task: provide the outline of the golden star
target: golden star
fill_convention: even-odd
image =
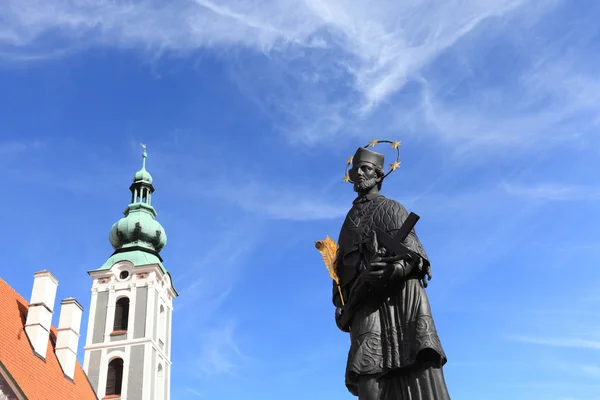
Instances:
[[[399,168],[400,166],[400,162],[396,161],[395,161],[391,164],[390,165],[390,170],[393,171]]]
[[[397,149],[401,144],[401,142],[399,141],[394,141],[390,146],[392,147],[390,148]]]
[[[348,165],[352,164],[353,158],[353,156],[352,156],[347,159],[347,163]]]
[[[368,146],[373,147],[375,147],[376,144],[378,144],[378,140],[371,140],[373,141],[369,142]]]

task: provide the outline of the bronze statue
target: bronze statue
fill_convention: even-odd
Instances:
[[[392,164],[388,174],[383,173],[384,155],[370,150],[366,147],[357,149],[355,156],[347,161],[352,166],[345,180],[352,182],[358,195],[341,228],[334,268],[330,273],[334,279],[333,302],[336,307],[335,318],[338,328],[350,334],[351,341],[346,370],[346,385],[349,391],[361,400],[450,400],[441,366],[447,362],[437,333],[425,289],[431,277],[429,260],[413,228],[419,218],[414,213],[409,214],[401,204],[379,193],[384,178],[399,166],[398,160]],[[379,141],[390,143],[392,148],[398,149],[399,142]],[[316,244],[321,251],[322,241]],[[373,141],[369,145],[373,146],[379,142]]]

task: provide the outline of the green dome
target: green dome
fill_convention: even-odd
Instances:
[[[166,245],[167,239],[165,231],[161,225],[156,219],[156,213],[153,207],[143,203],[133,203],[128,206],[125,212],[125,217],[120,219],[112,228],[109,237],[110,242],[115,250],[128,247],[139,246],[158,252]]]
[[[134,183],[139,182],[144,182],[150,184],[152,184],[153,179],[151,175],[145,168],[146,167],[142,167],[142,169],[135,173],[133,181]]]
[[[145,150],[145,145],[143,145],[144,151],[142,155],[143,161],[141,170],[135,173],[133,181],[135,183],[139,183],[144,182],[142,183],[152,184],[153,179],[149,172],[145,169],[147,154]]]
[[[146,158],[145,145],[141,145],[144,149],[141,170],[134,175],[134,183],[130,186],[131,196],[131,202],[124,212],[124,217],[112,226],[109,236],[109,240],[115,251],[99,270],[108,270],[117,262],[127,260],[135,266],[140,266],[152,264],[158,264],[164,272],[168,273],[162,264],[162,260],[159,253],[167,243],[166,231],[156,219],[157,214],[150,202],[155,189],[152,185],[152,177],[145,168]]]
[[[157,264],[161,268],[163,272],[168,273],[164,266],[160,257],[151,253],[145,251],[137,250],[133,250],[131,251],[118,253],[114,253],[100,268],[94,271],[105,270],[110,270],[112,266],[121,261],[128,261],[132,263],[134,267],[144,266],[152,264]]]

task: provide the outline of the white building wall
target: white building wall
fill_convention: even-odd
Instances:
[[[92,287],[92,292],[88,317],[88,322],[87,329],[85,345],[92,343],[92,339],[94,328],[94,316],[96,315],[97,297],[97,289]],[[84,351],[84,363],[83,367],[86,374],[89,370],[90,354],[88,351]]]
[[[105,396],[106,381],[109,362],[117,356],[123,359],[124,363],[121,400],[143,400],[152,399],[169,400],[170,378],[170,360],[168,356],[171,347],[172,301],[168,293],[172,290],[170,282],[161,283],[164,278],[158,266],[149,266],[145,268],[130,268],[130,278],[123,282],[119,281],[120,266],[127,263],[117,263],[112,270],[98,273],[94,281],[86,341],[86,349],[84,359],[84,367],[87,374],[90,368],[90,355],[92,351],[101,349],[97,394],[100,399]],[[141,344],[144,346],[143,362],[140,366],[142,373],[142,399],[128,398],[128,385],[135,377],[130,377],[131,357],[131,347]],[[127,337],[123,340],[111,341],[110,333],[113,329],[116,299],[124,295],[130,299]],[[105,334],[103,343],[92,344],[95,316],[97,312],[103,312],[97,309],[97,292],[109,291],[104,330]],[[134,330],[136,315],[137,292],[136,287],[148,287],[145,315],[145,328],[144,337],[134,340]],[[158,316],[161,304],[165,307],[165,322],[164,327],[165,333],[159,335],[154,325],[159,323]],[[160,384],[157,375],[159,362],[163,367],[163,378]],[[151,363],[153,350],[156,349],[157,356],[155,362]],[[158,337],[163,338],[164,346],[159,346]],[[156,392],[161,388],[162,395]],[[123,351],[115,350],[124,347]]]

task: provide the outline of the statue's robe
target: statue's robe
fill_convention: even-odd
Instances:
[[[346,386],[351,393],[357,396],[359,376],[369,375],[377,377],[380,383],[380,400],[449,400],[442,369],[446,359],[434,323],[427,295],[419,280],[420,276],[414,271],[394,286],[367,296],[356,312],[350,330],[351,346],[349,352],[346,371]],[[356,199],[343,224],[338,241],[339,247],[336,264],[343,295],[346,301],[362,267],[360,254],[369,235],[377,226],[393,236],[400,228],[409,214],[401,204],[378,193],[373,193]],[[413,229],[404,242],[405,246],[420,256],[427,267],[429,263],[425,251]],[[337,307],[342,306],[337,287],[334,282],[333,301]]]

